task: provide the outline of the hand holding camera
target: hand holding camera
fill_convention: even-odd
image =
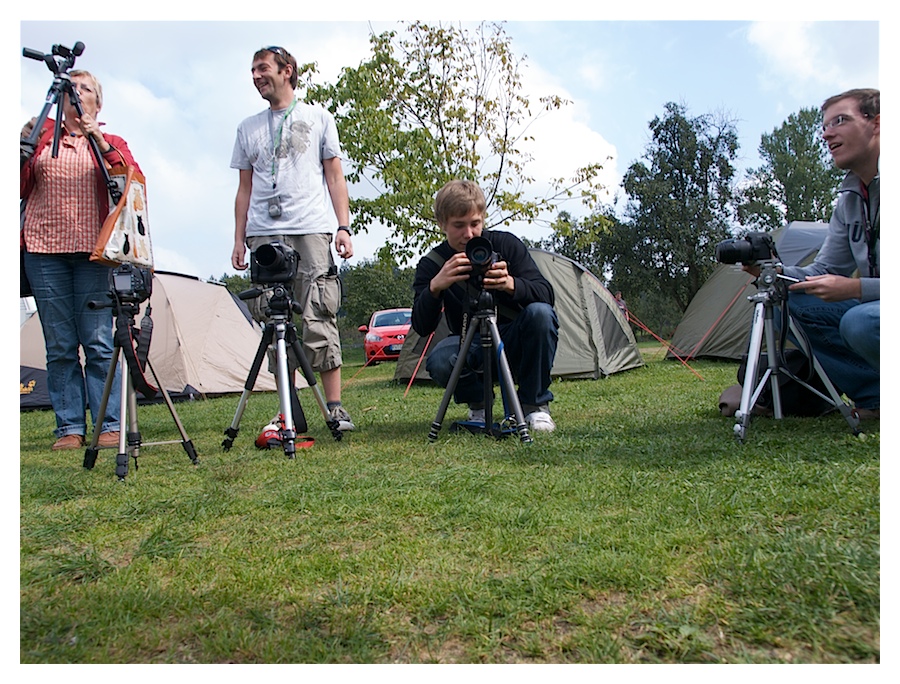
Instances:
[[[466,245],[465,253],[472,267],[470,278],[472,285],[480,289],[502,291],[512,294],[515,288],[513,278],[508,272],[507,264],[498,253],[494,252],[492,244],[487,238],[480,236],[471,239]]]

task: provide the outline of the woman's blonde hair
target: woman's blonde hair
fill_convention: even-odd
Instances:
[[[88,71],[84,70],[73,70],[69,72],[69,77],[74,77],[78,76],[86,78],[92,82],[96,96],[98,110],[102,108],[102,102],[103,98],[102,93],[102,86],[96,77]]]

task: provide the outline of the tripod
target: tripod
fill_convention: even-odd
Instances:
[[[54,133],[51,150],[53,159],[57,158],[63,118],[62,113],[62,97],[67,93],[72,105],[80,118],[85,114],[77,91],[68,72],[74,64],[76,57],[81,55],[85,47],[83,43],[77,42],[72,49],[59,45],[54,45],[50,54],[45,54],[29,48],[23,48],[23,56],[44,62],[54,75],[54,79],[49,89],[45,103],[28,137],[20,141],[20,167],[24,165],[34,154],[38,143],[43,133],[43,128],[52,107],[56,104],[57,112],[54,121]],[[112,206],[117,205],[122,196],[122,192],[107,170],[98,142],[90,135],[87,139],[112,200]]]
[[[855,434],[859,434],[859,419],[853,415],[848,405],[844,402],[815,356],[806,338],[792,317],[786,313],[788,330],[805,356],[809,359],[814,370],[828,392],[827,396],[801,379],[794,377],[782,363],[774,327],[774,308],[779,302],[786,306],[787,294],[783,279],[776,271],[778,264],[773,261],[760,262],[761,271],[757,282],[758,292],[748,298],[754,305],[753,321],[749,343],[746,369],[743,381],[740,407],[735,414],[734,434],[739,441],[744,442],[752,411],[767,382],[770,383],[773,401],[773,412],[776,420],[783,417],[779,377],[783,373],[793,378],[808,390],[834,405],[842,414]],[[757,376],[763,340],[766,346],[768,361],[767,367],[757,385],[753,386]]]
[[[295,440],[297,435],[294,420],[295,415],[305,423],[296,390],[290,378],[287,356],[288,344],[292,348],[299,362],[300,368],[315,396],[326,423],[336,441],[341,440],[342,434],[337,420],[331,420],[324,397],[316,383],[315,374],[298,340],[295,326],[292,320],[292,312],[302,313],[293,301],[291,289],[287,285],[279,283],[272,287],[272,293],[265,312],[268,319],[231,425],[225,431],[226,439],[221,443],[225,451],[229,451],[239,431],[239,424],[247,405],[268,347],[275,341],[276,370],[275,375],[281,413],[285,421],[279,432],[284,453],[289,460],[295,457]],[[243,300],[254,298],[264,293],[255,287],[238,295]]]
[[[116,463],[116,476],[123,482],[128,472],[128,461],[129,451],[134,460],[135,472],[138,468],[137,461],[142,443],[138,422],[135,383],[132,373],[136,374],[142,393],[153,396],[155,388],[145,381],[139,367],[143,360],[134,356],[135,350],[130,341],[140,302],[133,298],[129,302],[120,297],[114,288],[109,296],[116,304],[116,318],[115,351],[111,361],[98,414],[95,419],[91,444],[86,448],[83,466],[89,470],[94,467],[98,453],[99,428],[105,415],[118,363],[121,363],[120,421],[121,425]],[[160,382],[150,362],[146,358],[145,365],[149,368],[181,436],[182,446],[193,464],[197,466],[198,458],[195,449],[175,411],[170,395]],[[145,443],[146,446],[176,443],[177,440]],[[92,302],[88,306],[93,309],[114,304]],[[149,321],[149,304],[144,317]],[[142,333],[149,335],[149,324]],[[148,337],[144,337],[139,343],[146,341],[149,347]],[[129,358],[131,362],[131,372],[129,372]]]
[[[458,422],[453,425],[476,434],[481,433],[500,438],[513,431],[517,432],[521,442],[530,444],[533,440],[529,434],[513,378],[497,326],[493,295],[489,291],[481,290],[473,304],[474,312],[465,329],[458,357],[453,369],[435,419],[428,436],[432,443],[436,440],[448,407],[467,359],[468,352],[476,333],[480,333],[481,346],[483,350],[483,379],[485,419],[483,424],[470,421]],[[502,424],[494,425],[492,416],[493,394],[492,363],[491,350],[496,354],[502,396],[505,410],[507,399],[512,407],[512,412],[506,411],[504,423],[515,425],[514,429],[503,429]]]

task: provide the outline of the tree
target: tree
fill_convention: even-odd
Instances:
[[[656,291],[667,297],[683,312],[715,267],[714,246],[730,235],[734,211],[734,162],[739,145],[734,124],[723,116],[704,115],[692,118],[687,115],[685,106],[669,102],[665,106],[665,114],[650,121],[651,138],[641,161],[634,162],[626,172],[623,183],[628,199],[626,210],[627,220],[610,233],[611,267],[616,287],[626,292]]]
[[[741,203],[737,211],[742,224],[755,230],[772,230],[795,220],[828,222],[836,195],[844,173],[834,165],[820,131],[821,122],[819,111],[814,108],[805,108],[787,118],[782,126],[776,128],[769,134],[762,134],[759,150],[763,165],[748,171],[748,183],[741,193]]]
[[[220,278],[216,279],[211,275],[209,281],[218,281],[225,285],[229,292],[236,295],[244,291],[251,289],[253,286],[250,280],[249,273],[240,274],[223,274]]]
[[[344,293],[342,308],[346,321],[347,327],[355,331],[360,325],[367,324],[373,312],[382,309],[412,306],[414,269],[410,267],[400,269],[393,260],[381,259],[364,261],[355,266],[342,268],[340,276],[343,283]]]
[[[539,247],[567,257],[579,263],[604,281],[610,272],[612,260],[610,237],[619,223],[611,206],[599,209],[589,216],[582,219],[573,218],[568,212],[561,212],[551,227],[553,231],[550,236],[539,243]]]
[[[411,22],[402,36],[392,31],[370,36],[372,57],[355,68],[345,68],[334,85],[313,85],[310,65],[304,66],[308,101],[325,105],[335,116],[343,147],[351,162],[346,176],[355,187],[372,188],[374,197],[352,197],[351,209],[357,231],[379,223],[391,228],[394,238],[382,248],[382,254],[404,259],[442,239],[433,218],[433,196],[446,181],[459,178],[477,181],[485,191],[489,212],[487,227],[519,221],[536,222],[545,211],[554,211],[558,202],[578,194],[586,202],[596,202],[598,163],[575,171],[570,180],[557,179],[542,198],[529,193],[534,180],[525,170],[531,158],[522,148],[529,139],[528,126],[537,118],[568,103],[557,96],[541,97],[534,116],[530,100],[522,94],[520,69],[525,59],[515,55],[501,25],[481,23],[474,33],[457,26]]]

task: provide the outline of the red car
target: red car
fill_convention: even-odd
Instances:
[[[364,325],[359,327],[359,331],[365,333],[364,349],[367,363],[372,364],[382,361],[398,359],[402,346],[411,326],[411,308],[397,308],[373,312],[368,326]]]

